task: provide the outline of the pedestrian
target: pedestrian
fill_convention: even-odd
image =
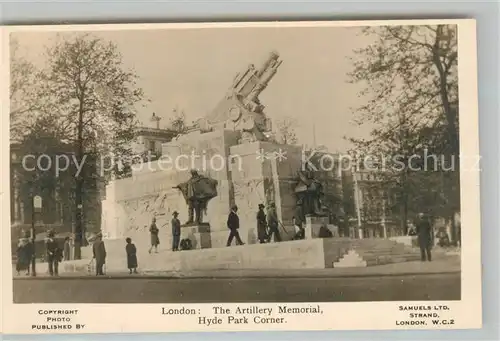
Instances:
[[[265,206],[263,204],[259,204],[258,207],[258,211],[256,219],[257,219],[257,229],[258,239],[261,244],[265,243],[266,242],[268,238],[267,233],[267,226],[266,215],[264,211]]]
[[[137,274],[138,261],[137,258],[137,250],[135,244],[133,244],[131,238],[127,237],[129,238],[126,238],[126,243],[127,243],[125,248],[127,257],[127,266],[129,270],[129,274],[133,273]]]
[[[55,238],[55,234],[53,230],[50,230],[45,241],[46,251],[49,270],[50,276],[58,276],[58,267],[59,263],[62,259],[62,251]]]
[[[421,261],[431,261],[432,259],[431,252],[433,235],[432,231],[432,227],[430,222],[428,218],[423,213],[419,213],[417,218],[418,220],[415,225],[416,225],[416,230],[418,238],[418,241],[421,253]]]
[[[241,239],[238,231],[239,227],[239,218],[237,214],[238,208],[236,205],[233,205],[227,219],[227,226],[230,231],[229,236],[227,242],[227,246],[231,246],[231,245],[233,238],[236,238],[236,241],[237,245],[244,245],[244,244]]]
[[[64,241],[63,250],[63,258],[65,261],[69,261],[71,257],[70,256],[71,251],[70,239],[69,237],[65,237]]]
[[[96,276],[103,275],[104,275],[103,268],[105,264],[106,255],[106,251],[104,242],[102,239],[102,233],[100,232],[96,235],[96,239],[92,246],[93,250],[93,258],[95,259],[96,265]]]
[[[149,253],[151,253],[153,248],[155,249],[155,253],[158,253],[158,246],[160,243],[158,233],[159,235],[159,230],[157,227],[156,223],[156,219],[157,218],[153,217],[151,225],[149,230],[151,239],[151,246],[149,250]]]
[[[333,234],[329,228],[324,224],[323,223],[320,227],[318,235],[319,238],[332,238],[333,236]]]
[[[301,240],[305,238],[305,231],[302,225],[301,221],[294,216],[293,218],[292,216],[292,222],[294,226],[295,234],[293,238],[293,240]]]
[[[416,236],[417,234],[415,225],[409,219],[407,222],[407,235],[410,236]]]
[[[172,251],[179,251],[179,247],[181,232],[180,220],[178,218],[179,213],[176,211],[173,212],[173,217],[171,221],[172,233]]]
[[[438,245],[441,247],[449,247],[450,245],[450,239],[448,234],[445,229],[445,227],[440,227],[437,234],[436,233],[436,237],[438,241]]]
[[[277,216],[276,210],[275,203],[270,203],[267,215],[267,224],[269,228],[268,242],[269,241],[270,242],[272,237],[274,236],[274,241],[277,242],[281,242],[281,236],[278,227],[279,222]]]
[[[26,275],[30,275],[30,267],[34,253],[33,243],[31,241],[29,237],[25,236],[25,237],[20,238],[18,243],[16,252],[17,256],[16,269],[17,275],[20,275],[20,271],[26,271]]]

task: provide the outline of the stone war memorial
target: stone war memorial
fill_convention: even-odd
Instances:
[[[338,217],[342,216],[344,173],[334,164],[326,170],[314,170],[303,164],[303,146],[277,144],[272,133],[272,113],[267,113],[258,96],[271,84],[282,63],[278,52],[272,52],[259,66],[250,65],[242,72],[236,75],[226,94],[209,114],[200,118],[182,134],[162,145],[160,159],[134,168],[131,177],[112,181],[107,185],[105,198],[102,203],[102,231],[107,252],[106,271],[121,271],[127,267],[123,249],[125,238],[130,237],[138,248],[139,268],[142,272],[225,269],[253,269],[357,267],[418,260],[420,255],[409,246],[387,239],[354,238],[339,232]],[[256,217],[260,204],[268,208],[271,204],[275,204],[281,241],[259,244]],[[245,245],[226,245],[229,233],[227,225],[228,215],[233,205],[237,205],[240,224],[239,233]],[[193,249],[173,252],[171,220],[174,211],[178,211],[181,224],[181,239],[189,239]],[[78,271],[85,267],[92,256],[92,247],[86,247],[81,251],[84,259],[61,263],[62,271]],[[160,244],[157,253],[148,253],[150,246],[150,227],[154,218],[158,228]],[[304,237],[296,241],[296,224],[303,227]]]

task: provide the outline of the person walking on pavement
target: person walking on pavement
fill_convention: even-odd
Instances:
[[[232,206],[232,207],[227,220],[227,226],[230,231],[227,243],[227,246],[231,246],[231,245],[233,238],[236,238],[236,241],[237,245],[244,245],[244,244],[241,239],[238,231],[239,227],[239,218],[237,214],[238,207],[236,205]]]
[[[179,251],[179,246],[181,234],[181,226],[180,221],[178,218],[179,213],[176,211],[173,212],[173,217],[171,221],[172,233],[172,251]]]
[[[151,225],[149,230],[151,239],[151,246],[149,250],[149,253],[151,253],[153,248],[155,249],[155,253],[158,253],[158,246],[160,243],[158,233],[159,235],[159,230],[157,227],[156,223],[156,219],[157,218],[153,217]]]
[[[433,235],[432,237],[432,227],[430,222],[428,218],[422,213],[418,213],[418,220],[416,224],[416,229],[421,255],[421,261],[431,261],[432,257],[431,252]]]
[[[259,208],[256,219],[257,219],[257,227],[258,239],[261,244],[266,243],[267,239],[268,239],[267,234],[267,226],[266,215],[264,211],[265,206],[263,204],[259,204],[258,207]]]
[[[106,255],[106,251],[104,242],[102,239],[102,233],[99,232],[96,237],[96,241],[93,244],[93,258],[95,259],[96,265],[96,276],[103,275],[104,275],[103,268],[105,264]]]
[[[269,232],[268,239],[269,243],[274,234],[274,241],[277,242],[281,242],[281,237],[280,233],[278,229],[279,222],[277,216],[276,210],[275,203],[270,203],[267,216],[267,223],[269,227]]]
[[[58,276],[58,265],[61,260],[62,256],[62,251],[57,242],[55,238],[54,239],[55,234],[53,230],[50,230],[45,241],[46,252],[47,256],[49,270],[50,276]]]
[[[126,248],[125,246],[127,257],[127,266],[129,270],[129,274],[133,273],[137,274],[138,261],[137,260],[137,250],[135,244],[133,244],[131,238],[127,237],[129,238],[126,238]]]

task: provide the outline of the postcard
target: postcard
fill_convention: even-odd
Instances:
[[[3,332],[9,334],[53,334],[309,330],[464,329],[481,328],[481,268],[476,25],[474,19],[444,20],[206,23],[95,25],[11,26],[2,27],[2,93],[3,102],[2,147],[5,162],[2,166],[2,292]]]

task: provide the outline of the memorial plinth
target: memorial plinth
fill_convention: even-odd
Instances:
[[[212,248],[210,224],[191,224],[187,225],[181,226],[181,240],[186,238],[191,240],[192,245],[193,249],[197,249]]]
[[[324,229],[325,229],[331,232],[331,237],[339,237],[338,227],[334,225],[329,223],[328,217],[324,217],[306,216],[305,239],[324,238],[323,234],[325,233]]]

